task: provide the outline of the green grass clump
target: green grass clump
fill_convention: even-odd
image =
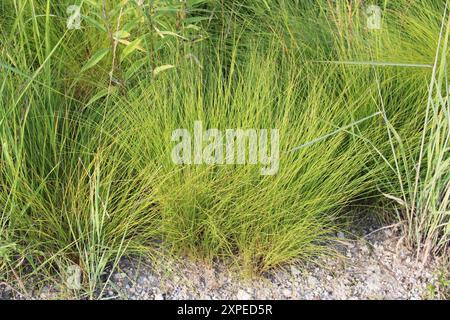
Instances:
[[[448,8],[446,7],[443,15],[439,41],[436,50],[436,54],[428,90],[428,98],[425,104],[425,116],[421,130],[421,140],[412,149],[405,146],[403,136],[399,135],[386,118],[386,123],[395,166],[391,166],[392,172],[396,173],[397,183],[394,188],[390,187],[391,194],[385,196],[396,201],[401,206],[397,210],[400,219],[403,224],[406,238],[410,245],[416,249],[418,259],[425,263],[432,254],[447,253],[450,237],[450,143],[450,112],[448,100],[450,90],[447,74],[448,39],[450,30],[450,19],[448,15]]]
[[[290,259],[315,256],[325,250],[321,245],[336,229],[341,211],[354,198],[369,188],[368,179],[371,173],[367,148],[361,140],[344,131],[334,134],[324,141],[293,152],[289,150],[334,131],[338,127],[349,125],[355,120],[372,115],[376,110],[345,98],[343,92],[334,92],[337,96],[329,96],[330,91],[320,87],[323,82],[332,87],[337,68],[323,67],[320,75],[311,76],[318,67],[297,62],[293,56],[285,56],[274,48],[267,52],[249,53],[248,63],[242,67],[233,64],[234,75],[224,76],[220,63],[210,65],[202,71],[187,66],[161,76],[153,83],[140,82],[140,87],[130,91],[127,102],[115,104],[113,121],[121,132],[115,135],[119,144],[123,144],[130,159],[137,160],[135,170],[149,174],[155,172],[164,177],[154,188],[157,204],[162,212],[157,224],[165,244],[175,250],[203,258],[224,257],[234,259],[249,270],[265,271]],[[172,130],[184,127],[191,131],[195,120],[201,120],[205,126],[222,130],[229,128],[276,128],[280,130],[281,142],[280,170],[276,176],[260,176],[259,166],[229,165],[206,166],[180,166],[173,164],[170,155],[175,143],[170,143]],[[360,125],[361,136],[382,119],[376,119]]]

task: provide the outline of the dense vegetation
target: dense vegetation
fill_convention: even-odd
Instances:
[[[45,281],[63,282],[67,266],[76,264],[83,270],[84,288],[78,294],[94,297],[106,265],[116,263],[122,255],[151,255],[158,250],[208,261],[218,257],[246,272],[262,272],[297,259],[309,260],[330,250],[327,243],[359,213],[381,216],[386,223],[399,223],[403,228],[406,242],[417,251],[418,260],[426,262],[430,255],[447,253],[450,231],[450,119],[447,65],[450,19],[444,2],[429,0],[378,1],[383,13],[381,30],[368,29],[364,1],[246,0],[157,0],[153,1],[115,0],[2,0],[0,10],[0,281],[14,282],[35,275]],[[191,130],[198,119],[211,128],[276,128],[280,130],[280,169],[275,176],[261,176],[257,165],[176,165],[171,160],[172,131],[181,127]],[[81,6],[81,29],[68,28],[67,21],[74,12],[66,9],[75,3]]]

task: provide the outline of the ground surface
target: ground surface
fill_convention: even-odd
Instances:
[[[443,266],[441,261],[431,262],[428,266],[422,267],[416,262],[412,252],[405,248],[395,230],[391,228],[379,230],[368,230],[367,234],[351,240],[342,234],[337,235],[342,239],[337,249],[343,256],[339,258],[324,258],[318,261],[319,265],[300,266],[292,265],[264,275],[254,280],[244,280],[219,263],[214,266],[204,266],[187,262],[163,262],[160,267],[155,267],[146,262],[123,258],[117,271],[113,273],[108,284],[102,294],[104,299],[415,299],[436,298],[431,288],[439,288],[438,274],[442,271]],[[37,299],[57,298],[58,295],[54,288],[48,288],[33,295]],[[0,295],[19,298],[9,287],[4,285],[0,290]]]
[[[113,275],[114,289],[111,285],[104,296],[112,298],[143,299],[418,299],[429,298],[430,288],[437,280],[437,263],[431,263],[428,267],[420,268],[410,252],[405,249],[391,230],[386,229],[356,240],[342,240],[339,250],[343,253],[344,257],[322,259],[319,265],[302,267],[293,266],[265,275],[259,279],[244,281],[221,266],[208,267],[184,263],[170,265],[172,275],[165,276],[150,267],[136,264],[129,260],[122,260],[120,270]]]

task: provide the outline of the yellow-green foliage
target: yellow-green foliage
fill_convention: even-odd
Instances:
[[[297,259],[310,260],[329,251],[327,244],[348,221],[349,207],[372,206],[374,215],[380,202],[392,205],[391,219],[401,219],[410,241],[421,256],[448,250],[449,128],[447,69],[447,23],[442,6],[433,1],[384,1],[382,30],[368,30],[361,1],[264,1],[158,1],[80,0],[82,17],[80,30],[67,30],[67,7],[74,1],[5,0],[0,5],[0,281],[38,275],[45,281],[63,282],[67,265],[77,264],[83,270],[83,290],[78,294],[93,298],[99,294],[100,276],[107,265],[114,265],[122,255],[155,253],[158,249],[209,261],[217,257],[248,272],[262,272]],[[280,169],[275,176],[260,176],[258,166],[234,165],[176,165],[171,161],[172,131],[181,127],[191,130],[198,119],[210,128],[275,128],[280,130]]]

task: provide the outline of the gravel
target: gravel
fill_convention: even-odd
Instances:
[[[336,248],[339,257],[324,257],[312,265],[292,264],[252,279],[247,279],[231,271],[229,267],[219,262],[209,265],[194,263],[190,260],[178,261],[166,259],[155,265],[148,261],[126,258],[121,259],[118,267],[105,282],[104,288],[100,294],[102,299],[143,299],[148,300],[189,299],[234,299],[241,300],[264,299],[417,299],[430,298],[430,287],[437,283],[438,270],[443,270],[442,262],[434,261],[423,267],[417,263],[413,253],[404,246],[397,231],[392,229],[384,229],[351,239],[351,237],[342,233],[337,234],[339,243]],[[36,299],[46,299],[57,298],[62,295],[47,287],[31,296]],[[0,298],[25,298],[16,293],[10,286],[0,283]]]
[[[352,240],[348,239],[342,234],[337,235],[341,242],[338,246],[340,257],[328,257],[307,266],[294,264],[263,275],[255,279],[247,280],[232,272],[222,264],[216,263],[212,266],[195,264],[188,261],[180,262],[163,262],[164,269],[153,267],[149,264],[136,267],[137,262],[129,259],[123,259],[120,264],[118,277],[114,276],[114,288],[103,298],[118,299],[235,299],[239,300],[262,299],[423,299],[428,297],[429,291],[428,286],[436,282],[436,269],[443,267],[435,261],[423,268],[416,261],[412,253],[405,248],[392,230],[386,229]]]

